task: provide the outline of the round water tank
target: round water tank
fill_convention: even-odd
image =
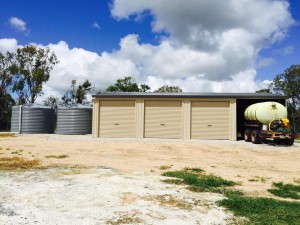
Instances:
[[[59,107],[57,110],[57,134],[91,134],[92,132],[92,107],[88,107],[79,105],[74,105],[76,106],[66,107]]]
[[[256,120],[262,123],[263,124],[268,124],[272,121],[276,119],[286,119],[287,117],[287,111],[286,107],[279,103],[275,102],[264,102],[260,103],[257,103],[249,106],[245,111],[244,116],[246,120]]]
[[[11,129],[12,132],[27,133],[52,133],[54,132],[55,120],[55,110],[49,107],[44,106],[32,105],[23,105],[21,106],[15,106],[12,108]]]

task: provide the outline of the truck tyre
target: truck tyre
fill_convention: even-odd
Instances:
[[[252,130],[248,128],[244,131],[244,138],[245,142],[251,142],[251,134]]]
[[[285,142],[284,143],[289,146],[292,146],[294,143],[294,138],[289,139],[285,140]]]
[[[277,145],[282,144],[284,142],[280,139],[274,139],[274,143]]]
[[[251,133],[251,140],[253,144],[259,144],[261,141],[260,135],[260,131],[258,130],[253,130]]]

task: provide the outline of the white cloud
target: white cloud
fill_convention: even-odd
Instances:
[[[60,97],[69,89],[71,80],[75,79],[80,83],[87,79],[89,79],[97,91],[104,91],[106,87],[114,83],[116,79],[131,75],[136,79],[138,83],[147,83],[152,89],[152,91],[165,84],[180,86],[184,91],[213,92],[253,92],[267,86],[266,82],[256,81],[256,71],[253,69],[247,69],[232,75],[229,79],[211,80],[206,78],[204,74],[198,73],[200,67],[214,67],[213,62],[219,64],[217,55],[214,60],[209,60],[207,66],[205,62],[197,63],[202,56],[198,52],[185,48],[173,49],[167,41],[158,46],[154,46],[147,44],[138,44],[138,35],[129,35],[120,40],[120,50],[110,53],[104,51],[101,55],[82,49],[76,48],[70,49],[66,43],[62,41],[57,44],[50,44],[49,46],[56,54],[59,58],[60,62],[51,73],[50,79],[44,86],[45,97],[53,94]]]
[[[11,39],[3,38],[5,39],[0,39],[0,52],[13,51],[14,51],[21,46],[18,46],[17,41],[16,39]]]
[[[287,46],[283,48],[274,50],[273,53],[275,55],[286,56],[292,54],[294,50],[294,46],[288,45],[290,46]]]
[[[294,22],[289,9],[289,1],[275,0],[225,0],[221,1],[217,0],[192,0],[188,1],[178,0],[154,0],[150,1],[146,0],[114,0],[111,6],[111,15],[118,20],[138,17],[142,17],[145,12],[153,17],[152,28],[153,32],[159,33],[163,31],[169,33],[169,37],[166,37],[158,47],[151,46],[158,51],[155,55],[162,62],[160,66],[165,68],[166,75],[173,72],[173,76],[187,75],[194,76],[191,72],[201,74],[205,74],[205,78],[212,81],[221,80],[231,80],[233,75],[252,68],[259,64],[257,62],[260,50],[280,41],[286,37],[288,29]],[[134,44],[137,49],[144,46]],[[186,64],[186,68],[180,67],[182,64]],[[176,65],[171,68],[170,65]]]
[[[119,78],[127,76],[132,76],[136,79],[138,83],[146,83],[154,90],[165,84],[172,85],[179,85],[184,91],[191,92],[252,92],[267,87],[269,81],[256,81],[256,69],[246,69],[232,75],[229,79],[225,77],[218,80],[207,79],[204,73],[199,73],[203,68],[207,71],[212,71],[215,73],[226,66],[219,68],[216,66],[221,64],[222,59],[217,55],[208,56],[186,47],[173,48],[168,40],[163,42],[158,46],[154,46],[149,44],[138,44],[138,35],[129,35],[120,40],[120,49],[111,53],[103,51],[102,55],[79,48],[70,48],[66,42],[62,41],[56,44],[49,44],[50,49],[55,52],[60,62],[59,64],[55,65],[48,82],[44,84],[43,89],[44,95],[37,99],[37,103],[42,103],[45,98],[51,95],[61,98],[69,88],[72,80],[76,80],[81,84],[86,78],[94,85],[95,91],[104,91],[106,87],[112,84]],[[2,43],[11,43],[4,46],[14,49],[18,46],[15,39],[0,39],[0,48]]]
[[[27,32],[29,31],[26,26],[26,22],[19,18],[15,17],[11,17],[9,20],[10,26],[18,31]]]
[[[101,29],[100,25],[96,22],[94,22],[91,27],[95,29],[101,30],[99,29]]]

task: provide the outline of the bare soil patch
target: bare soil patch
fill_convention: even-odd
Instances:
[[[271,144],[264,144],[256,145],[242,141],[193,141],[171,140],[149,139],[138,140],[134,139],[105,139],[93,138],[89,135],[80,136],[48,135],[21,135],[14,137],[0,137],[0,157],[9,157],[16,156],[23,157],[29,160],[37,159],[41,160],[42,166],[46,167],[55,165],[62,167],[81,167],[93,168],[101,166],[117,169],[123,172],[141,172],[158,175],[167,170],[181,169],[185,167],[195,167],[203,169],[208,173],[214,174],[223,178],[237,182],[241,184],[237,188],[253,196],[263,196],[272,197],[266,190],[272,187],[272,182],[277,182],[292,183],[300,179],[300,143],[296,143],[292,146],[288,147],[284,146],[275,146]],[[62,156],[66,157],[48,157],[51,156]]]

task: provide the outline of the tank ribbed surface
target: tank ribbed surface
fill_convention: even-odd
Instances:
[[[63,108],[58,108],[57,113],[57,134],[91,134],[92,132],[92,109],[91,107],[65,108],[61,107]]]
[[[19,132],[19,127],[20,129],[19,125],[20,111],[20,106],[13,106],[12,109],[11,124],[11,132]]]
[[[21,133],[52,133],[54,132],[55,120],[55,110],[47,107],[29,106],[24,105],[21,109],[20,106],[17,106],[13,107],[12,113],[11,130],[13,132],[20,132],[19,130],[19,126],[20,120],[19,122],[20,114],[20,108],[22,113],[21,118]]]
[[[286,119],[287,117],[287,111],[286,107],[279,103],[275,102],[264,102],[260,103],[257,103],[249,106],[245,111],[244,116],[246,120],[251,120],[255,121],[255,120],[260,122],[263,124],[268,124],[272,121],[276,119]]]

